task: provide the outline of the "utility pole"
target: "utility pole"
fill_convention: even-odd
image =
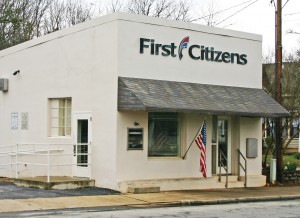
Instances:
[[[282,91],[281,85],[282,85],[281,81],[282,75],[282,5],[281,0],[277,0],[276,8],[275,13],[275,26],[276,24],[275,33],[275,87],[275,96],[276,100],[280,105],[282,101],[281,91]],[[275,136],[276,158],[277,162],[276,164],[276,168],[277,182],[283,183],[283,167],[282,146],[281,121],[281,120],[278,116],[275,120]]]

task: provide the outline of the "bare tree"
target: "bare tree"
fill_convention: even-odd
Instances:
[[[109,13],[120,12],[125,10],[124,3],[123,5],[124,1],[120,0],[112,0],[106,7],[106,12]]]
[[[200,14],[198,14],[197,18],[192,19],[191,21],[194,22],[198,22],[204,25],[211,26],[216,26],[219,22],[221,16],[220,15],[221,11],[217,11],[219,10],[217,5],[215,1],[213,0],[209,0],[211,1],[206,1],[202,4],[200,10],[199,8]]]
[[[69,26],[76,25],[76,24],[84,22],[93,18],[94,17],[94,13],[93,12],[94,8],[93,5],[87,5],[83,4],[81,0],[68,0],[66,6],[66,17],[67,25]]]
[[[207,2],[207,4],[203,7],[201,11],[203,16],[202,16],[201,20],[203,20],[205,25],[210,26],[215,26],[217,22],[218,24],[219,18],[219,14],[216,14],[216,10],[217,12],[218,10],[217,6],[214,0]]]
[[[98,13],[95,13],[96,7],[91,4],[89,5],[85,4],[80,0],[67,0],[63,1],[59,0],[52,0],[52,2],[48,8],[46,15],[43,22],[43,27],[44,35],[55,31],[81,23],[91,19],[95,17]]]
[[[286,54],[284,57],[283,67],[282,74],[282,104],[291,114],[291,116],[282,119],[282,132],[284,133],[282,138],[283,144],[282,142],[283,147],[282,148],[284,153],[286,149],[294,138],[298,136],[299,132],[299,128],[297,131],[291,131],[291,123],[299,118],[300,112],[300,59],[296,51],[296,54]],[[270,55],[264,58],[263,71],[263,87],[270,95],[275,96],[275,66],[273,62],[273,57]]]
[[[4,0],[0,0],[0,50],[26,41],[36,37],[62,29],[91,19],[97,15],[95,6],[91,4],[86,4],[80,0]]]
[[[0,0],[0,50],[52,32],[89,20],[93,18],[101,13],[100,6],[97,7],[95,4],[88,4],[81,0]],[[107,12],[114,12],[121,11],[150,16],[186,21],[191,21],[192,17],[191,12],[191,0],[123,0],[112,0],[110,4],[106,7]]]
[[[8,36],[6,33],[8,32],[10,24],[11,26],[13,22],[15,22],[13,9],[11,4],[9,0],[3,0],[1,1],[0,2],[0,49],[6,48],[5,44],[8,38]]]
[[[263,85],[263,89],[270,95],[274,98],[275,98],[275,87],[274,83],[275,79],[274,57],[275,57],[274,51],[269,51],[269,53],[268,54],[263,56],[263,64],[262,75],[263,79],[262,81]]]
[[[191,14],[191,8],[192,6],[190,1],[185,0],[181,0],[176,4],[174,4],[170,6],[168,11],[166,14],[165,18],[176,20],[179,20],[187,22],[191,22],[193,18],[193,17]]]
[[[43,25],[43,30],[45,34],[47,34],[61,29],[65,28],[65,20],[64,22],[65,11],[66,9],[64,4],[57,1],[53,1],[49,7],[47,15],[45,17]]]
[[[155,0],[130,0],[128,3],[127,9],[130,13],[139,14],[143,15],[150,16],[154,15],[155,11]],[[165,0],[161,0],[163,1]]]
[[[52,0],[39,0],[35,1],[25,0],[1,0],[0,3],[2,20],[4,19],[5,22],[1,22],[0,27],[1,35],[1,39],[5,39],[1,41],[1,49],[23,42],[28,40],[36,36],[37,37],[41,35],[40,29],[42,20],[47,8]]]
[[[107,8],[107,12],[116,12],[121,11],[149,16],[164,18],[176,20],[189,21],[192,19],[191,12],[191,1],[187,0],[173,1],[175,0],[132,0],[122,1],[118,0],[114,0]]]

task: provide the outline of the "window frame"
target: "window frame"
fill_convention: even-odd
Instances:
[[[70,97],[64,97],[60,98],[49,98],[48,101],[48,123],[49,121],[48,130],[48,136],[51,137],[71,137],[72,133],[72,98]]]
[[[147,157],[151,159],[167,158],[168,159],[181,158],[183,153],[185,138],[185,117],[183,113],[175,112],[148,112],[148,138],[147,153]],[[176,136],[180,138],[177,139],[177,154],[175,155],[168,155],[164,154],[160,155],[152,155],[149,153],[150,149],[150,139],[151,141],[150,134],[150,114],[152,113],[168,113],[172,114],[176,113],[178,115],[177,120],[178,124],[177,122],[178,130],[177,129],[178,135]]]

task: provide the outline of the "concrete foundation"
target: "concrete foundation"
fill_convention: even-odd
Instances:
[[[19,186],[30,187],[32,187],[42,189],[57,189],[61,190],[66,189],[74,189],[86,187],[94,187],[95,185],[95,181],[84,178],[68,177],[52,177],[50,178],[50,182],[47,182],[47,177],[35,177],[31,178],[25,177],[27,178],[18,178],[13,180],[13,183]]]

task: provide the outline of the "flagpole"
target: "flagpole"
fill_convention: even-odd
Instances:
[[[203,122],[202,124],[196,133],[196,134],[189,147],[182,158],[183,160],[185,158],[187,153],[189,150],[191,146],[194,142],[194,141],[198,134],[202,129],[203,127]],[[202,121],[205,122],[205,121],[206,120]]]

